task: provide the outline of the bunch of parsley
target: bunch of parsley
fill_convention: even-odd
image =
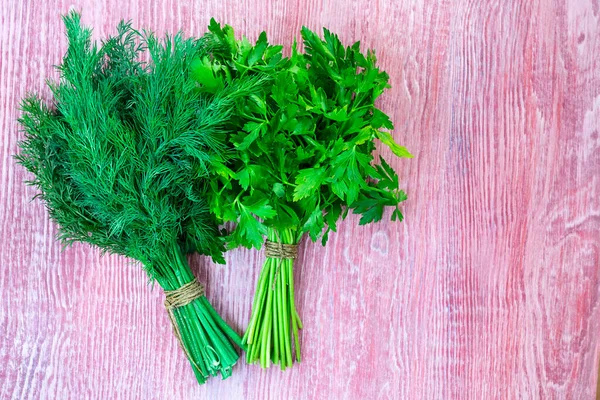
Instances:
[[[257,81],[240,79],[222,86],[218,93],[208,93],[190,77],[192,63],[207,54],[207,48],[200,39],[186,39],[180,34],[160,40],[150,33],[138,33],[127,23],[120,23],[117,35],[108,39],[99,47],[91,41],[91,30],[81,26],[79,14],[71,13],[64,18],[69,46],[60,68],[60,82],[49,84],[54,97],[52,106],[46,106],[36,95],[23,99],[21,123],[25,133],[17,160],[35,176],[30,183],[38,187],[52,219],[59,225],[60,239],[66,243],[81,241],[100,247],[103,251],[124,255],[140,261],[151,278],[166,290],[174,290],[195,279],[184,255],[190,248],[223,263],[223,239],[215,217],[210,211],[207,198],[211,188],[209,181],[214,171],[220,171],[227,161],[225,134],[236,101],[254,91]],[[241,344],[241,339],[219,316],[203,295],[185,306],[175,309],[174,314],[185,350],[199,383],[217,374],[227,377],[239,357],[231,342]],[[149,62],[140,61],[149,52]]]
[[[330,231],[335,231],[338,220],[345,217],[349,210],[361,216],[360,225],[382,220],[385,207],[392,207],[391,220],[403,220],[399,205],[407,197],[399,187],[398,176],[382,157],[374,164],[375,139],[387,145],[397,157],[412,157],[405,148],[395,143],[389,131],[394,128],[388,116],[374,105],[375,100],[389,87],[387,74],[377,68],[374,52],[361,53],[359,43],[344,48],[337,36],[324,29],[324,40],[307,28],[302,28],[305,52],[301,53],[294,42],[290,58],[282,56],[282,46],[269,44],[264,31],[254,45],[244,38],[237,40],[230,25],[222,27],[213,20],[204,39],[210,53],[197,59],[192,68],[194,77],[206,92],[215,93],[237,81],[253,77],[265,82],[250,95],[235,99],[226,140],[232,150],[231,157],[217,179],[211,179],[210,209],[220,222],[234,222],[235,227],[226,238],[229,248],[242,246],[260,249],[266,237],[270,241],[297,245],[305,235],[326,244]],[[248,345],[247,360],[268,367],[271,361],[285,368],[292,365],[292,340],[296,359],[300,361],[298,330],[302,325],[294,303],[293,260],[267,258],[259,277],[250,322],[243,341]]]

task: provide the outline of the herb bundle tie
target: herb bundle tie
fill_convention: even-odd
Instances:
[[[271,258],[279,259],[279,260],[275,274],[275,278],[271,287],[272,290],[275,290],[275,284],[277,280],[280,270],[282,261],[285,259],[295,259],[297,256],[297,244],[286,244],[279,242],[274,242],[266,239],[265,244],[265,253],[266,257]]]
[[[181,347],[188,358],[194,365],[195,367],[199,369],[185,345],[175,317],[174,310],[177,308],[185,306],[197,299],[205,295],[205,287],[194,278],[193,280],[177,289],[169,291],[165,290],[165,294],[166,296],[164,304],[169,316],[173,328],[174,334]]]
[[[265,243],[265,253],[266,257],[272,258],[285,259],[295,259],[297,256],[297,252],[298,244],[286,244],[267,240]]]

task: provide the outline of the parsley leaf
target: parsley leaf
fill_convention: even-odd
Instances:
[[[297,242],[305,234],[316,240],[321,237],[324,244],[327,240],[329,232],[337,230],[337,221],[347,215],[348,210],[361,215],[360,224],[381,221],[386,208],[392,207],[392,220],[402,219],[398,205],[407,197],[398,187],[398,177],[389,164],[382,159],[374,166],[373,155],[377,138],[398,157],[413,157],[406,148],[397,144],[388,130],[394,129],[391,118],[373,104],[389,85],[389,76],[377,67],[375,54],[370,51],[361,54],[359,42],[345,48],[338,36],[325,29],[322,39],[314,32],[304,27],[301,31],[305,52],[301,54],[294,43],[290,58],[281,55],[282,47],[269,45],[266,34],[262,32],[254,45],[243,38],[233,43],[228,39],[234,35],[229,27],[222,29],[216,23],[203,40],[214,45],[210,58],[215,70],[231,84],[247,78],[259,79],[264,83],[250,96],[237,98],[227,139],[232,150],[227,166],[233,173],[233,177],[221,181],[212,196],[242,199],[236,208],[237,224],[229,238],[229,246],[234,247],[238,245],[259,247],[266,228],[295,230]],[[224,207],[211,207],[219,221],[231,217]],[[257,200],[258,193],[264,198],[261,202]]]

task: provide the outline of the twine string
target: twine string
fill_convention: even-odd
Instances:
[[[280,242],[274,242],[266,239],[265,246],[265,253],[266,257],[279,259],[277,266],[276,272],[273,280],[272,287],[273,291],[277,280],[281,265],[284,259],[295,259],[297,256],[298,250],[297,252],[298,244],[284,244]]]
[[[297,256],[297,249],[298,245],[292,244],[285,244],[278,242],[274,242],[267,240],[265,243],[265,253],[266,257],[272,258],[285,259],[295,259]]]
[[[174,312],[176,308],[182,307],[189,304],[196,299],[204,295],[205,291],[204,285],[200,284],[195,277],[193,280],[177,289],[169,291],[165,291],[166,298],[164,304],[169,316],[173,328],[174,334],[180,346],[191,363],[195,366],[198,371],[202,371],[193,359],[192,355],[185,346],[180,329],[177,323]]]

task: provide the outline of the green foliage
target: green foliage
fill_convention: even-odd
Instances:
[[[39,188],[51,216],[59,225],[61,239],[66,242],[81,241],[96,245],[108,252],[122,254],[141,261],[153,277],[160,280],[170,267],[164,263],[180,248],[196,250],[222,263],[223,240],[208,205],[206,193],[210,188],[207,178],[223,169],[227,160],[224,139],[236,96],[246,96],[257,82],[238,80],[226,88],[209,81],[210,93],[217,85],[221,89],[215,94],[208,93],[189,76],[199,77],[196,63],[208,55],[202,41],[184,38],[182,34],[160,40],[151,33],[134,31],[129,23],[120,23],[117,35],[106,40],[99,47],[91,42],[91,31],[81,26],[78,14],[72,13],[64,18],[69,43],[68,50],[60,67],[61,81],[50,85],[55,99],[53,107],[47,107],[34,95],[22,101],[23,114],[20,120],[25,132],[18,161],[35,175],[32,184]],[[147,51],[151,61],[141,62],[142,54]]]
[[[393,207],[392,220],[402,220],[398,204],[406,199],[405,193],[398,188],[398,176],[382,157],[380,165],[373,165],[374,140],[378,139],[398,157],[413,157],[406,149],[395,143],[389,131],[394,127],[388,116],[373,105],[375,101],[389,85],[387,74],[377,68],[374,52],[361,53],[359,42],[345,48],[336,36],[324,28],[324,41],[306,27],[301,30],[306,54],[300,53],[294,43],[291,57],[283,57],[281,46],[269,45],[264,31],[253,46],[246,38],[236,40],[231,26],[222,27],[212,19],[208,32],[203,39],[210,54],[201,66],[208,91],[217,80],[221,86],[252,77],[260,78],[266,83],[251,95],[236,99],[227,141],[233,152],[227,165],[230,172],[212,183],[211,210],[222,221],[238,222],[228,239],[228,246],[260,247],[268,226],[280,231],[291,229],[297,232],[296,242],[306,232],[314,241],[321,237],[324,245],[331,230],[335,231],[338,218],[346,216],[349,209],[361,216],[360,224],[381,221],[385,207]]]
[[[224,240],[215,217],[210,211],[207,193],[212,193],[213,176],[229,176],[227,138],[236,101],[240,96],[248,97],[261,87],[262,81],[252,77],[225,83],[207,62],[209,54],[205,42],[178,34],[161,40],[149,32],[139,33],[128,23],[120,23],[116,36],[108,38],[101,46],[91,43],[91,30],[81,27],[79,14],[72,13],[64,18],[69,46],[60,69],[60,81],[50,85],[55,100],[50,108],[33,95],[23,99],[21,123],[26,133],[17,160],[35,176],[30,183],[39,189],[51,216],[59,225],[59,236],[65,242],[82,241],[98,246],[105,251],[124,255],[141,261],[150,275],[167,291],[178,289],[195,280],[183,252],[194,251],[211,256],[215,261],[223,262]],[[199,383],[219,373],[225,379],[239,358],[232,341],[243,347],[241,339],[218,315],[203,295],[188,303],[177,307],[170,314],[179,339]],[[268,204],[260,198],[247,196],[243,200],[248,212],[266,218],[270,217]]]

